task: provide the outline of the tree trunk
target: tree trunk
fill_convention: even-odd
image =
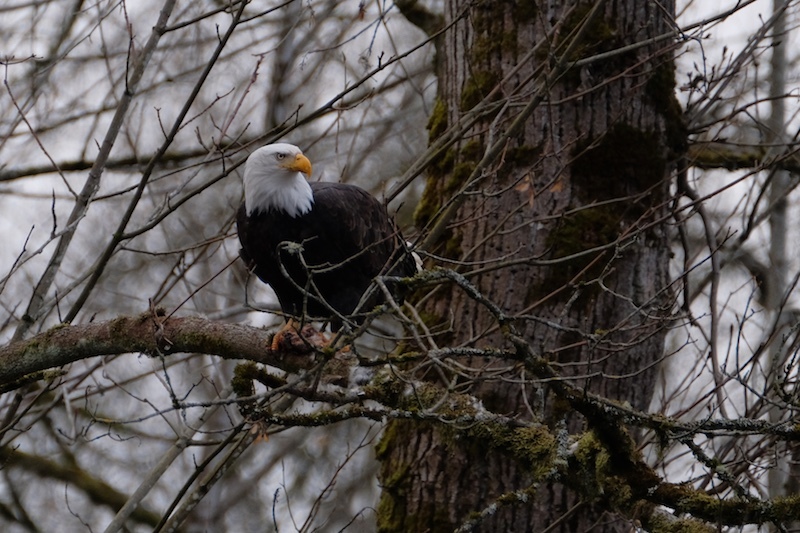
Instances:
[[[785,308],[787,292],[792,289],[788,277],[791,263],[788,252],[788,237],[790,229],[787,197],[792,188],[793,177],[788,170],[775,169],[769,181],[769,199],[771,207],[769,218],[770,231],[769,260],[770,267],[765,273],[768,278],[763,283],[764,296],[763,300],[766,310],[773,314],[782,331],[771,334],[769,349],[764,352],[765,367],[769,369],[768,376],[771,381],[766,388],[771,394],[781,389],[787,378],[784,369],[790,366],[783,352],[782,340],[788,333],[793,321]],[[769,94],[772,109],[767,121],[770,141],[775,146],[773,157],[781,157],[789,150],[786,138],[786,116],[785,101],[788,64],[786,55],[788,43],[786,5],[780,0],[773,0],[773,13],[778,15],[773,30],[770,63]],[[773,497],[796,494],[800,486],[800,447],[795,443],[776,444],[777,463],[768,471],[768,494]],[[772,400],[768,413],[769,421],[776,423],[794,419],[793,414]],[[782,525],[792,530],[798,530],[798,523]],[[770,531],[780,531],[779,527],[772,525]],[[790,458],[787,462],[784,457]]]
[[[673,1],[607,0],[594,11],[594,4],[574,1],[545,3],[486,1],[470,4],[449,0],[445,4],[445,24],[455,21],[440,41],[439,99],[429,124],[432,143],[469,111],[491,102],[498,105],[474,125],[429,172],[427,188],[417,213],[417,227],[429,229],[441,221],[441,214],[454,191],[463,191],[456,214],[431,251],[458,261],[457,267],[480,291],[511,316],[535,351],[547,356],[573,384],[642,410],[648,407],[663,346],[665,319],[672,305],[668,285],[669,246],[667,236],[668,180],[684,139],[675,91],[670,39],[574,65],[576,61],[647,41],[672,30]],[[377,452],[382,463],[379,526],[382,531],[451,531],[472,514],[487,509],[502,495],[529,489],[530,500],[500,505],[479,522],[479,531],[575,531],[631,530],[626,518],[606,513],[607,505],[566,488],[574,483],[540,482],[511,456],[500,454],[485,445],[446,437],[434,424],[399,421],[391,423]],[[589,425],[521,367],[508,361],[473,358],[458,361],[476,370],[475,380],[461,375],[457,385],[479,396],[488,409],[520,418],[542,420],[555,430],[577,435]],[[433,331],[449,325],[438,345],[503,347],[504,340],[492,316],[458,286],[440,287],[421,314]],[[489,147],[503,141],[501,153],[474,184],[465,183]],[[544,98],[518,130],[507,128],[540,93]]]

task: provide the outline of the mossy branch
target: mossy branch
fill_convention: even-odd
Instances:
[[[145,353],[151,355],[181,353],[200,353],[219,356],[226,359],[249,360],[271,365],[290,371],[306,368],[313,364],[314,356],[308,353],[296,353],[289,351],[272,352],[269,347],[271,334],[267,331],[245,325],[216,322],[200,317],[167,317],[148,312],[137,316],[122,316],[109,321],[74,325],[60,325],[26,340],[0,347],[0,386],[14,383],[33,373],[59,367],[80,360],[98,356],[131,353]]]
[[[776,157],[768,152],[768,148],[761,146],[744,146],[713,142],[715,143],[698,143],[690,146],[687,158],[692,166],[703,169],[723,169],[728,170],[751,169],[756,170],[771,168],[789,171],[795,173],[800,173],[800,158],[793,152]]]

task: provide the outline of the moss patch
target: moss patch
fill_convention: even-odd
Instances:
[[[489,422],[475,425],[465,430],[468,441],[475,447],[476,457],[484,457],[487,452],[492,453],[499,451],[508,455],[530,472],[536,480],[542,479],[552,471],[556,447],[556,438],[543,426],[536,426],[520,428],[512,428],[504,424]]]
[[[463,428],[447,425],[437,425],[427,422],[393,421],[388,426],[376,449],[377,458],[382,462],[381,475],[382,493],[378,508],[379,531],[407,531],[412,527],[427,527],[434,531],[452,531],[456,524],[451,523],[446,510],[431,502],[415,515],[411,515],[405,506],[412,483],[412,469],[410,464],[403,461],[413,461],[415,457],[407,457],[402,451],[403,444],[411,433],[418,436],[420,432],[437,432],[445,446],[465,447],[471,460],[481,461],[490,453],[503,453],[510,456],[530,472],[534,479],[541,479],[552,472],[556,445],[555,438],[546,428],[540,427],[515,428],[505,424],[489,422],[479,423]],[[444,450],[432,449],[429,453],[442,454]]]
[[[552,256],[556,258],[569,256],[592,248],[609,244],[617,238],[621,218],[618,210],[606,206],[586,208],[564,217],[558,227],[548,235],[546,242]],[[580,258],[574,260],[584,264],[588,263],[590,259]]]
[[[437,98],[428,120],[427,126],[430,142],[440,137],[448,128],[448,115],[447,106],[441,98]]]
[[[586,208],[561,218],[556,228],[547,235],[546,242],[551,258],[563,258],[612,243],[618,238],[622,216],[620,210],[613,205]],[[532,284],[526,295],[526,303],[532,303],[557,287],[561,287],[575,278],[582,270],[587,269],[582,278],[589,281],[600,274],[605,265],[603,261],[596,261],[598,254],[586,254],[569,260],[548,270],[548,274],[541,285]],[[595,264],[586,269],[594,260]]]
[[[433,501],[424,506],[422,510],[415,515],[410,514],[405,504],[408,500],[411,483],[411,464],[404,462],[404,455],[390,452],[407,440],[407,435],[434,430],[431,424],[424,422],[415,422],[400,420],[395,420],[388,425],[375,449],[377,459],[382,462],[380,480],[382,489],[377,512],[378,519],[377,530],[383,532],[407,531],[411,528],[425,525],[435,531],[451,531],[457,526],[450,521],[446,509],[438,508]]]
[[[519,22],[514,16],[518,8],[503,1],[477,3],[471,10],[471,19],[473,33],[470,57],[473,65],[486,66],[500,61],[502,57],[510,53],[516,58],[518,43],[518,38],[515,24]],[[534,16],[530,12],[532,8],[524,9],[519,10],[523,16]],[[526,0],[515,4],[534,4]],[[507,20],[512,22],[507,24]]]
[[[577,45],[568,60],[573,61],[599,53],[619,48],[619,42],[617,30],[599,13],[590,21],[583,34],[582,42]],[[586,18],[589,14],[593,7],[592,3],[581,3],[565,19],[559,34],[562,38],[568,38],[572,39],[583,25]],[[567,42],[559,43],[568,46]]]
[[[611,455],[594,432],[590,430],[586,432],[578,442],[573,456],[577,464],[580,474],[575,476],[575,480],[581,487],[581,493],[591,499],[602,499],[610,502],[613,508],[625,508],[630,505],[632,497],[631,487],[620,478],[612,474]]]
[[[493,90],[500,80],[499,74],[491,71],[478,71],[473,73],[473,76],[466,80],[462,89],[460,101],[460,110],[467,111],[473,108],[479,103]]]
[[[522,145],[513,147],[507,151],[504,159],[507,165],[513,165],[513,168],[528,168],[538,163],[542,156],[543,152],[543,144],[535,146]]]
[[[236,365],[234,369],[234,375],[231,381],[231,386],[236,397],[245,397],[255,395],[253,380],[257,380],[261,372],[255,362],[244,362]]]
[[[597,55],[602,53],[620,49],[636,38],[629,36],[625,36],[615,24],[604,16],[602,12],[595,15],[583,32],[581,41],[576,45],[566,59],[571,62]],[[638,60],[637,52],[632,50],[594,61],[589,68],[592,78],[596,80],[608,79],[621,74],[636,64]],[[593,2],[582,2],[567,16],[559,33],[559,38],[555,43],[555,54],[560,56],[571,43],[582,26],[593,7]],[[581,69],[571,67],[564,75],[562,79],[565,83],[577,87],[581,82]],[[552,50],[547,54],[553,54]]]
[[[665,131],[668,149],[673,153],[669,154],[674,158],[685,153],[688,148],[688,130],[682,108],[675,94],[675,65],[671,58],[655,67],[645,89],[646,96],[657,112],[663,116],[665,121]]]
[[[524,0],[520,0],[515,2],[514,11],[514,19],[520,23],[524,23],[534,21],[538,11],[538,7],[535,1]]]
[[[712,533],[719,530],[706,523],[694,519],[673,517],[669,518],[663,514],[654,514],[642,520],[646,529],[652,533]]]
[[[425,190],[414,213],[414,223],[419,228],[426,228],[433,222],[445,202],[457,194],[466,183],[474,170],[476,164],[481,158],[484,148],[479,139],[473,139],[457,147],[451,148],[437,161],[433,162],[429,168]],[[461,250],[461,235],[449,230],[443,233],[439,246],[439,253],[443,253],[450,257],[458,257]]]
[[[571,171],[572,182],[576,185],[576,192],[583,201],[587,202],[624,198],[644,192],[664,179],[666,170],[666,162],[658,135],[653,132],[642,131],[624,123],[618,123],[599,139],[588,139],[576,146]]]

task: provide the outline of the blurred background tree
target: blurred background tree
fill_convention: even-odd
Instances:
[[[0,100],[0,336],[0,466],[0,522],[7,531],[150,530],[616,531],[741,526],[789,530],[800,516],[795,487],[797,312],[793,294],[800,272],[796,246],[796,58],[791,54],[798,1],[760,0],[713,5],[625,0],[546,2],[333,2],[99,2],[71,1],[12,2],[1,7],[3,84]],[[254,148],[279,139],[301,146],[314,163],[314,179],[355,182],[384,199],[425,257],[427,271],[414,281],[411,305],[393,308],[337,356],[268,353],[266,336],[282,321],[269,288],[250,280],[238,257],[232,219],[241,199],[241,163]]]

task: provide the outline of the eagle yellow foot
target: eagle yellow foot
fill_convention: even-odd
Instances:
[[[281,351],[304,354],[312,352],[316,348],[318,349],[327,347],[332,340],[309,324],[302,326],[294,319],[290,319],[283,328],[282,328],[273,336],[270,348],[273,352]]]
[[[284,326],[277,332],[276,332],[272,338],[270,349],[274,352],[280,350],[282,345],[285,344],[284,339],[285,336],[290,333],[292,334],[296,334],[296,328],[294,319],[290,318]]]

